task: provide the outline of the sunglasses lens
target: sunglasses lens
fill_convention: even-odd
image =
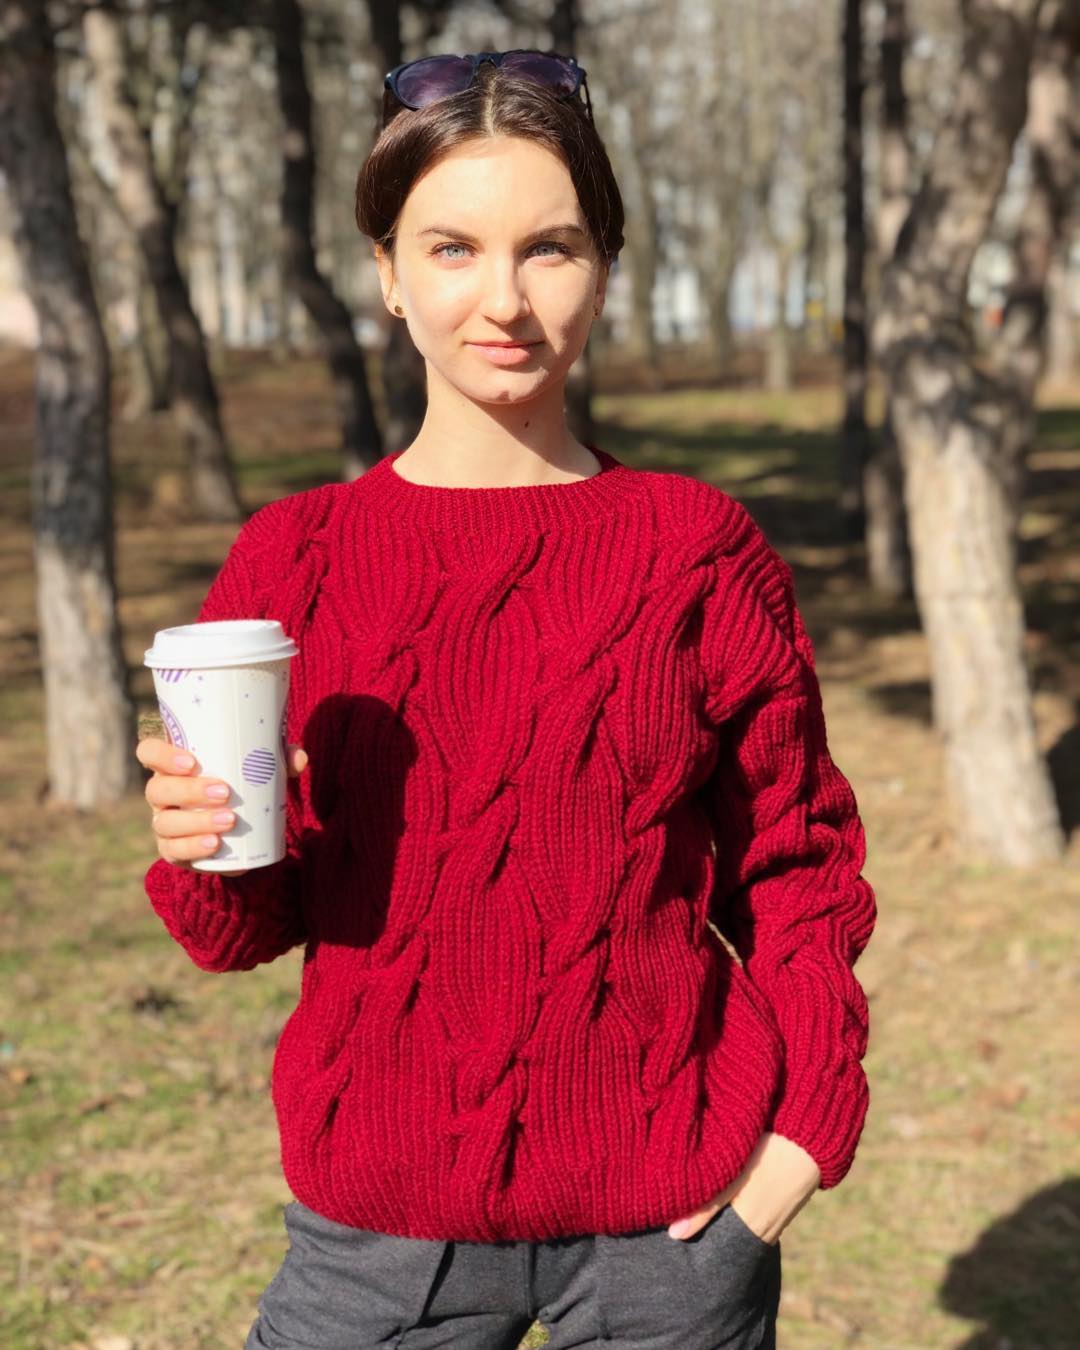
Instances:
[[[569,63],[560,58],[537,53],[513,53],[506,56],[502,63],[502,69],[544,85],[563,95],[573,94],[579,73]]]
[[[419,108],[463,91],[470,86],[473,76],[473,64],[468,58],[447,54],[418,59],[399,71],[395,79],[397,97],[407,106]],[[585,72],[567,59],[538,52],[508,52],[502,59],[500,68],[516,76],[536,82],[562,96],[571,96]]]
[[[400,98],[408,104],[419,107],[461,91],[468,87],[471,77],[471,63],[463,58],[455,56],[435,56],[418,60],[400,72],[397,77],[397,88]]]

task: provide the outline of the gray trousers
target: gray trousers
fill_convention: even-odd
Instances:
[[[780,1243],[763,1242],[728,1204],[692,1239],[671,1239],[665,1226],[622,1234],[479,1242],[409,1238],[341,1225],[292,1200],[283,1210],[290,1245],[281,1267],[258,1301],[259,1314],[248,1335],[244,1350],[436,1350],[513,1350],[536,1319],[550,1334],[544,1350],[600,1346],[624,1350],[774,1350],[781,1281]]]

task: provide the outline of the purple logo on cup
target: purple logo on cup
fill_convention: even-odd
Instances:
[[[267,784],[274,776],[276,768],[275,756],[270,749],[260,748],[247,753],[242,764],[242,773],[245,780],[250,783],[257,785]]]
[[[162,719],[167,731],[171,744],[186,749],[190,748],[184,731],[177,717],[165,703],[158,699],[158,704]]]
[[[173,683],[179,682],[185,676],[191,672],[187,669],[160,669],[158,672],[159,678],[166,682]]]

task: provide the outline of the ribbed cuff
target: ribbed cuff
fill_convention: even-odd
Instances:
[[[208,972],[249,969],[276,956],[302,938],[280,922],[286,868],[294,861],[289,858],[233,877],[176,866],[160,857],[147,870],[144,887],[152,906],[170,934],[199,968]]]
[[[801,1146],[816,1161],[821,1173],[819,1189],[828,1189],[838,1184],[851,1168],[870,1102],[867,1078],[860,1062],[836,1054],[836,1039],[814,1041],[813,1030],[826,1028],[815,1016],[814,1006],[800,1009],[794,1020],[799,1030],[796,1042],[787,1043],[783,1093],[767,1128]]]

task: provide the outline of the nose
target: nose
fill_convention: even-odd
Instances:
[[[508,324],[530,313],[531,308],[518,265],[513,258],[499,258],[493,257],[483,280],[483,308],[485,317],[496,323]]]

